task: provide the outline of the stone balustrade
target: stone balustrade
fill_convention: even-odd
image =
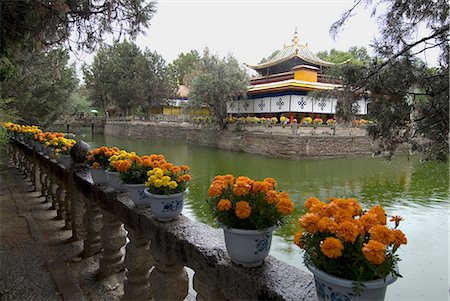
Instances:
[[[182,300],[195,295],[197,300],[248,300],[252,299],[273,300],[317,300],[312,276],[269,256],[259,268],[244,268],[232,263],[226,251],[223,239],[222,231],[192,220],[182,215],[174,221],[165,223],[157,221],[150,209],[136,209],[126,193],[116,193],[111,187],[93,185],[88,169],[82,164],[83,152],[82,144],[78,143],[73,149],[78,151],[71,155],[75,159],[70,169],[66,169],[60,164],[22,141],[13,140],[9,147],[9,153],[13,164],[28,176],[35,189],[41,192],[57,211],[58,218],[65,220],[65,229],[72,230],[72,240],[83,240],[84,244],[82,256],[87,258],[101,251],[97,276],[98,281],[117,273],[125,273],[122,300]],[[194,276],[189,279],[186,266],[194,271]],[[193,281],[192,288],[189,292],[189,281]]]

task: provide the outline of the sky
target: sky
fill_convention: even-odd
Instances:
[[[298,0],[282,1],[246,0],[242,1],[234,0],[161,0],[156,3],[157,12],[152,19],[150,27],[146,31],[145,35],[140,35],[135,42],[142,50],[146,48],[157,52],[169,63],[176,59],[180,53],[196,50],[201,54],[206,46],[211,53],[221,56],[232,54],[242,64],[256,64],[263,58],[268,56],[274,51],[282,48],[284,44],[290,44],[296,27],[301,45],[307,42],[309,49],[315,53],[333,48],[346,51],[353,46],[364,46],[370,51],[370,43],[378,34],[377,21],[370,17],[370,11],[365,11],[362,6],[357,9],[355,15],[349,20],[341,31],[337,39],[333,40],[329,33],[332,23],[338,19],[342,13],[353,6],[353,0]],[[93,55],[84,55],[79,58],[76,65],[81,65],[82,61],[91,64]]]

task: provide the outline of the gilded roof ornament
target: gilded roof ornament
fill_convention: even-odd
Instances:
[[[298,45],[299,39],[297,29],[297,27],[295,27],[294,37],[293,37],[292,41],[294,45]]]

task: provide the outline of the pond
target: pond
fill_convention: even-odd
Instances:
[[[307,197],[315,196],[324,200],[329,197],[356,197],[365,209],[379,203],[386,209],[388,216],[399,215],[404,217],[400,227],[408,239],[408,244],[400,248],[398,254],[402,260],[399,265],[400,273],[404,276],[387,289],[386,300],[448,300],[449,292],[449,244],[449,189],[448,185],[449,173],[449,165],[432,162],[421,163],[417,157],[396,156],[392,162],[386,162],[381,158],[351,158],[296,161],[202,147],[188,144],[183,140],[142,139],[97,135],[85,135],[84,140],[90,141],[93,146],[115,146],[140,154],[163,153],[170,163],[190,165],[193,179],[190,183],[183,214],[195,220],[217,226],[209,214],[206,202],[208,188],[214,176],[220,174],[244,175],[259,180],[269,176],[275,178],[278,184],[278,189],[287,191],[296,204],[294,216],[290,222],[276,231],[270,254],[286,263],[304,270],[302,253],[292,242],[293,233],[297,228],[298,217],[305,212],[304,203]]]

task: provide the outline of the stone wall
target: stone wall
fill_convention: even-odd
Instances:
[[[351,134],[334,136],[329,133],[323,134],[321,129],[316,134],[310,129],[307,136],[301,132],[296,135],[277,134],[265,132],[234,131],[228,130],[221,131],[207,127],[193,126],[184,122],[177,125],[169,123],[127,122],[107,122],[105,125],[104,134],[111,135],[144,138],[158,138],[183,139],[192,144],[235,151],[265,155],[275,157],[295,159],[316,158],[328,158],[369,155],[373,153],[374,147],[370,139],[364,135],[353,135]]]

